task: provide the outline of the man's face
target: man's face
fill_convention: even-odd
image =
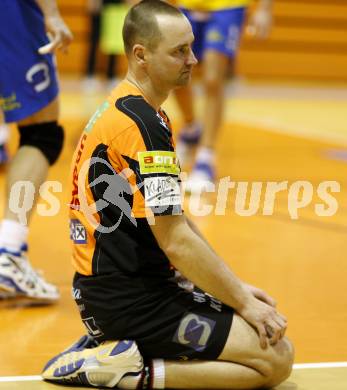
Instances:
[[[186,85],[190,82],[192,69],[195,64],[196,66],[197,61],[191,49],[194,38],[190,23],[184,16],[175,16],[161,15],[157,17],[159,29],[161,32],[162,36],[156,48],[152,51],[148,51],[148,59],[147,68],[148,74],[153,82],[157,85],[163,88],[168,89]]]

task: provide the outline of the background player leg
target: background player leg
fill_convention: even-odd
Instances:
[[[56,287],[48,283],[32,269],[23,251],[26,246],[28,231],[27,225],[35,205],[38,195],[40,186],[47,177],[49,162],[42,152],[38,148],[31,146],[22,146],[18,150],[10,164],[6,186],[6,197],[7,201],[5,205],[4,216],[0,231],[0,266],[1,270],[0,277],[0,292],[1,290],[11,293],[18,293],[35,298],[42,298],[48,301],[55,301],[59,296]],[[11,194],[12,186],[19,181],[27,181],[33,184],[35,191],[33,207],[27,211],[25,216],[26,224],[20,221],[17,214],[10,208]],[[43,109],[30,117],[18,123],[21,126],[31,125],[49,122],[57,120],[59,109],[58,99],[56,99]],[[18,272],[18,266],[21,270]]]
[[[198,151],[197,150],[196,161],[192,173],[187,183],[187,191],[196,192],[200,191],[202,185],[207,181],[213,182],[215,178],[215,171],[214,167],[215,159],[215,144],[222,119],[224,104],[224,90],[227,74],[228,67],[230,66],[230,59],[225,55],[214,50],[210,49],[205,52],[203,62],[203,80],[204,95],[203,126],[203,132]]]
[[[200,139],[201,133],[201,126],[197,121],[195,117],[194,109],[193,90],[190,84],[186,86],[175,90],[176,100],[179,106],[180,110],[183,115],[183,121],[184,123],[179,135],[179,137],[176,148],[178,157],[182,168],[188,163],[192,161],[194,149],[193,151],[193,147],[197,145]]]

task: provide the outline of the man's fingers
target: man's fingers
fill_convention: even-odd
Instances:
[[[280,333],[281,331],[280,338],[281,340],[284,336],[287,328],[287,322],[282,319],[283,318],[278,317],[277,319],[277,323],[280,327]]]
[[[270,337],[270,344],[273,345],[280,339],[283,338],[287,328],[287,322],[286,318],[278,313],[276,313],[275,318],[274,316],[273,321],[269,322],[267,322],[268,326],[271,331],[268,332],[268,336]],[[275,335],[277,337],[272,337]],[[266,328],[268,331],[267,327]]]
[[[63,40],[62,49],[66,49],[68,45],[72,42],[73,38],[73,36],[70,30],[64,30],[62,34],[63,36]]]
[[[260,345],[262,349],[266,349],[268,345],[267,339],[267,335],[266,330],[264,326],[265,325],[259,325],[257,328],[258,333],[259,335]]]
[[[275,308],[277,304],[277,302],[268,294],[264,291],[258,288],[254,287],[251,286],[251,291],[256,298]]]
[[[56,48],[60,45],[62,40],[62,36],[61,32],[56,32],[54,36],[50,35],[52,34],[49,35],[50,41],[49,43],[39,48],[38,51],[40,54],[44,54],[53,53]]]
[[[39,54],[43,55],[45,54],[52,53],[54,51],[55,45],[53,42],[51,42],[43,46],[38,49]]]
[[[264,300],[266,303],[275,308],[277,304],[277,302],[269,295],[267,293],[263,292]]]
[[[72,41],[73,37],[69,30],[67,31],[57,30],[52,37],[52,34],[48,34],[50,39],[49,43],[39,48],[38,51],[41,54],[45,54],[52,53],[58,48],[65,52],[67,51],[67,48],[71,41]]]
[[[279,340],[281,336],[281,332],[282,328],[277,324],[273,321],[269,322],[265,325],[265,327],[267,336],[269,339],[270,346],[271,345],[275,345]]]

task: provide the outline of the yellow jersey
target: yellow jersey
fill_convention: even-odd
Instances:
[[[252,0],[177,0],[176,5],[180,7],[185,8],[189,10],[204,11],[213,11],[232,8],[245,7],[250,4]]]

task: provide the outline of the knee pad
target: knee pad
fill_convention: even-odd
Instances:
[[[50,165],[53,165],[58,158],[62,150],[63,146],[64,136],[64,132],[63,127],[58,124],[56,120],[51,122],[39,123],[30,125],[22,126],[18,126],[20,134],[20,146],[30,146],[38,148],[44,155],[47,159]]]

